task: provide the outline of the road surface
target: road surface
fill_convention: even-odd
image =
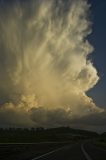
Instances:
[[[102,149],[101,148],[94,145],[89,142],[82,142],[84,143],[74,144],[70,144],[66,145],[58,144],[45,143],[37,144],[0,144],[0,160],[106,160],[106,150]]]
[[[106,160],[106,150],[100,148],[95,146],[95,145],[88,143],[80,143],[82,144],[78,144],[66,146],[62,148],[55,150],[51,152],[49,152],[40,156],[36,157],[30,160]]]

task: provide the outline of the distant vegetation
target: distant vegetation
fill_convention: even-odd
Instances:
[[[106,132],[103,133],[96,139],[95,144],[101,147],[104,147],[106,150]]]
[[[26,143],[43,142],[71,142],[76,141],[76,142],[80,140],[87,139],[95,137],[98,137],[98,134],[95,132],[88,131],[76,129],[73,129],[69,127],[65,127],[53,128],[45,129],[41,127],[39,128],[29,128],[31,129],[26,128],[22,129],[23,128],[16,128],[0,129],[0,143]]]

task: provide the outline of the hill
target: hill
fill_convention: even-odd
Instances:
[[[91,138],[96,137],[99,135],[95,132],[89,131],[77,129],[73,129],[69,127],[50,128],[45,129],[41,127],[39,128],[23,128],[25,129],[20,128],[16,128],[0,129],[0,143],[26,143],[43,142],[69,142],[81,140]]]

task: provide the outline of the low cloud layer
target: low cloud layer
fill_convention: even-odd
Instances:
[[[91,23],[88,17],[89,15],[89,5],[86,0],[50,0],[34,0],[26,1],[16,0],[9,2],[5,0],[0,2],[0,104],[1,102],[0,111],[0,126],[24,126],[22,127],[31,126],[38,126],[51,127],[65,125],[71,126],[73,121],[76,121],[76,126],[78,124],[77,119],[81,119],[82,122],[86,126],[85,122],[82,119],[93,114],[97,116],[100,120],[99,115],[105,114],[105,112],[95,104],[91,98],[86,95],[86,92],[95,86],[99,79],[97,72],[91,61],[87,57],[93,52],[93,48],[86,38],[91,32]]]

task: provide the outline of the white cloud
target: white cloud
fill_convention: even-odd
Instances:
[[[17,118],[19,114],[19,118],[21,111],[18,115],[17,107],[21,109],[24,116],[26,114],[28,118],[28,126],[30,120],[32,125],[38,125],[39,117],[37,121],[36,112],[42,115],[42,123],[49,123],[53,122],[52,125],[56,124],[52,118],[52,112],[58,111],[58,118],[59,124],[64,121],[65,124],[73,118],[80,117],[94,113],[96,113],[103,111],[94,104],[93,100],[86,95],[86,92],[93,87],[98,82],[99,78],[96,70],[90,60],[88,60],[88,55],[93,51],[93,47],[89,43],[87,40],[87,36],[91,33],[91,23],[88,17],[89,10],[89,6],[86,0],[77,0],[59,1],[55,0],[47,1],[49,0],[40,1],[42,0],[36,1],[24,2],[20,1],[15,1],[9,4],[5,4],[3,11],[2,8],[3,3],[0,7],[0,59],[0,93],[1,101],[6,103],[7,101],[13,105],[13,109],[11,110],[16,110]],[[3,115],[7,115],[7,108],[3,107],[0,110],[0,111],[4,109]],[[32,107],[34,112],[31,120],[29,115],[32,110]],[[44,106],[40,113],[38,106]],[[50,114],[48,119],[48,109]],[[68,120],[66,119],[63,117],[68,117]],[[45,121],[45,115],[47,116]],[[6,119],[6,116],[3,117]],[[21,120],[24,121],[25,119]]]

